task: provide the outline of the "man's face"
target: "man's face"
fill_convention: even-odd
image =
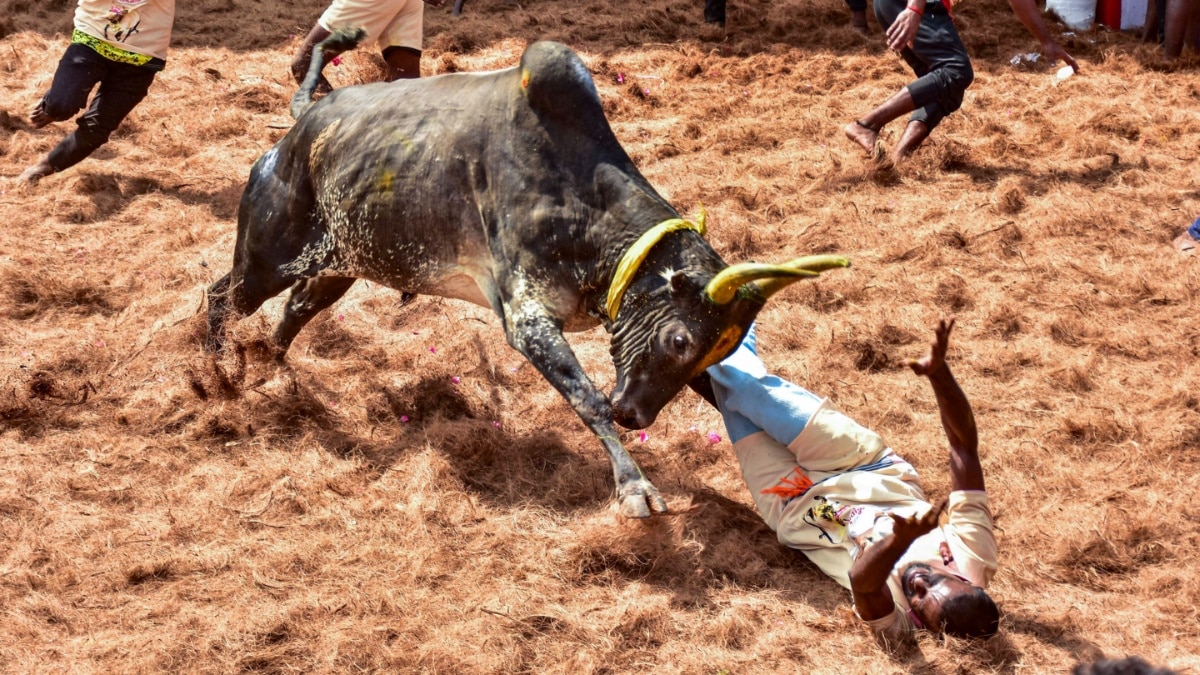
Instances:
[[[942,615],[942,607],[947,600],[961,593],[967,592],[974,588],[972,584],[957,576],[940,571],[921,563],[911,563],[901,575],[901,585],[907,600],[914,613],[929,630],[940,631],[943,622]]]

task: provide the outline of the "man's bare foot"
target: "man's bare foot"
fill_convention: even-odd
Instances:
[[[875,156],[879,130],[871,127],[857,120],[846,125],[843,129],[848,139],[862,147],[870,156]]]
[[[55,121],[47,115],[44,109],[44,102],[40,102],[30,113],[30,122],[34,129],[39,129]]]
[[[55,173],[55,169],[50,165],[46,158],[44,158],[37,163],[28,167],[19,175],[18,180],[32,184],[38,182],[40,179]]]

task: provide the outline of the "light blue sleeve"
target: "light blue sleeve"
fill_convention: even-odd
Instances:
[[[767,372],[756,351],[756,328],[752,325],[741,345],[725,360],[707,369],[712,381],[715,396],[732,443],[756,432],[764,431],[781,444],[788,445],[803,429],[820,404],[821,399],[804,388]]]

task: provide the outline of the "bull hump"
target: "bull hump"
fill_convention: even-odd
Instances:
[[[522,83],[531,107],[539,112],[553,116],[577,116],[582,109],[593,108],[598,112],[602,111],[599,96],[589,71],[577,54],[561,43],[545,41],[535,43],[526,49],[521,60]]]

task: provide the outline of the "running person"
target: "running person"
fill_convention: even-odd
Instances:
[[[293,59],[290,69],[297,84],[302,82],[309,68],[314,47],[339,28],[362,28],[366,33],[366,40],[377,41],[387,67],[387,81],[420,77],[420,61],[423,43],[423,10],[426,3],[440,7],[445,0],[334,0],[317,21],[303,41]],[[327,91],[333,88],[322,74],[319,83],[319,90]],[[323,67],[338,54],[334,52],[325,52]]]
[[[74,17],[74,28],[70,42],[58,65],[50,89],[31,111],[30,120],[34,128],[41,128],[53,122],[68,120],[87,104],[92,88],[100,85],[85,113],[77,120],[78,127],[45,156],[24,170],[18,179],[32,183],[77,164],[107,142],[111,134],[146,95],[157,73],[165,67],[175,13],[175,0],[79,0]]]
[[[964,93],[973,81],[974,74],[969,57],[956,29],[950,9],[950,0],[874,0],[874,11],[879,24],[886,27],[887,46],[901,54],[918,78],[865,116],[844,126],[845,135],[874,157],[879,133],[886,124],[907,113],[913,113],[893,152],[893,159],[899,161],[906,158],[919,147],[942,120],[961,106]],[[1077,63],[1051,36],[1033,0],[1008,0],[1018,18],[1042,45],[1042,53],[1052,62],[1062,60],[1077,71]]]

